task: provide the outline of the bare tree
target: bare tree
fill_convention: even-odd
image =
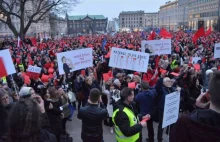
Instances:
[[[49,12],[52,12],[58,14],[63,14],[68,10],[73,9],[73,6],[77,6],[75,5],[79,3],[79,0],[0,0],[0,14],[3,15],[3,18],[0,18],[0,22],[2,22],[6,24],[16,37],[20,36],[21,39],[24,39],[25,35],[30,27],[32,23],[37,23],[40,21],[45,19],[49,14]],[[20,25],[19,29],[15,27],[15,23],[13,23],[13,18],[18,18],[19,20]]]

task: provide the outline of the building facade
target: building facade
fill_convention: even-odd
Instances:
[[[105,33],[107,30],[108,18],[106,18],[102,15],[90,15],[72,16],[68,16],[67,14],[67,25],[68,33],[69,35],[82,34],[86,34],[101,33]]]
[[[143,27],[145,28],[149,28],[147,29],[152,28],[158,28],[159,26],[159,13],[157,12],[153,12],[155,13],[145,13],[144,16],[144,20]]]
[[[188,17],[189,3],[188,5],[189,0],[178,0],[178,8],[177,15],[178,27],[182,29],[186,29],[190,28],[188,26]]]
[[[144,16],[145,12],[143,11],[130,11],[124,12],[124,11],[119,14],[119,27],[121,31],[125,31],[134,30],[134,31],[139,30],[143,30]]]
[[[119,30],[119,28],[118,21],[119,23],[118,18],[113,18],[111,22],[110,20],[108,23],[107,30],[109,33],[112,32],[118,32]]]
[[[159,26],[167,29],[168,30],[174,30],[174,31],[178,29],[178,20],[177,16],[178,14],[178,0],[174,0],[176,1],[170,1],[165,3],[165,5],[160,6],[159,17]]]
[[[202,26],[206,27],[204,28],[206,29],[213,26],[214,23],[217,23],[218,18],[219,14],[219,10],[220,0],[189,0],[189,10],[188,25],[190,29],[195,30],[196,30]]]

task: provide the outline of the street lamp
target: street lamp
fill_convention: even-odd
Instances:
[[[219,0],[218,5],[218,19],[217,23],[218,29],[218,33],[220,30],[220,0]]]

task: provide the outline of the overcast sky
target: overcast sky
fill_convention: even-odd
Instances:
[[[70,15],[84,15],[88,14],[93,15],[103,15],[111,20],[113,18],[118,17],[120,12],[123,11],[132,11],[143,10],[146,12],[157,12],[159,11],[159,7],[169,0],[81,0],[81,3],[77,5],[71,13],[67,13]]]

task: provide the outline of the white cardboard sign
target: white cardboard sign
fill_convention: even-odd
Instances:
[[[41,72],[41,68],[39,67],[34,66],[30,65],[29,64],[27,71],[29,72],[36,73],[40,74]]]
[[[0,56],[3,60],[5,68],[6,68],[7,74],[8,75],[10,75],[16,73],[16,71],[13,63],[9,49],[5,49],[7,50],[1,50],[0,52]]]
[[[123,49],[113,47],[111,51],[111,54],[109,64],[110,67],[114,67],[124,69],[136,71],[141,72],[146,72],[148,67],[149,58],[149,54],[135,51]]]
[[[166,94],[165,101],[164,110],[163,119],[162,128],[164,128],[176,122],[178,118],[179,113],[180,97],[180,92],[175,92],[171,93],[167,95]]]
[[[161,40],[143,40],[141,43],[141,51],[145,53],[146,48],[147,49],[151,52],[150,55],[158,55],[171,54],[171,39],[165,39]]]
[[[214,53],[214,57],[215,59],[220,58],[220,43],[216,43],[215,46]]]
[[[73,50],[71,51],[59,53],[57,54],[57,58],[59,73],[60,75],[64,74],[68,72],[71,72],[93,66],[93,61],[92,48],[87,48],[83,49]]]

